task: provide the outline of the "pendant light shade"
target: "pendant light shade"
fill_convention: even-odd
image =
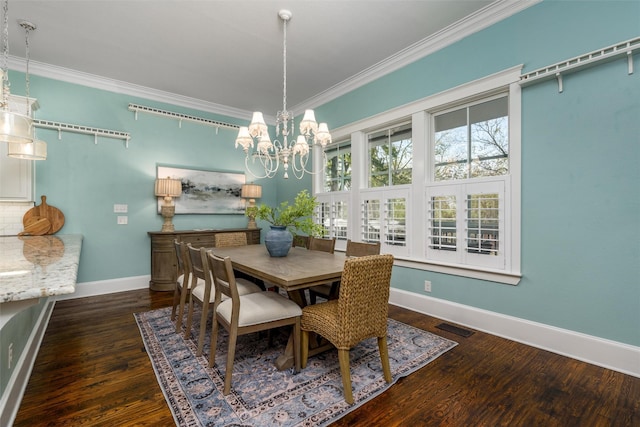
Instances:
[[[0,142],[23,144],[31,143],[34,138],[32,119],[26,116],[8,111],[3,109],[4,110],[0,110]]]
[[[46,160],[47,156],[47,146],[46,142],[39,140],[35,140],[30,143],[21,143],[9,142],[8,147],[8,156],[14,158],[29,160]]]

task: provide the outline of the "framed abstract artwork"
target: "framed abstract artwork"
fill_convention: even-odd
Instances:
[[[182,180],[182,194],[178,197],[173,199],[175,204],[175,214],[232,214],[245,215],[245,200],[241,198],[241,189],[245,181],[245,175],[241,173],[226,172],[180,167],[163,166],[157,165],[157,178],[170,178]],[[158,198],[158,213],[163,202],[162,198]]]

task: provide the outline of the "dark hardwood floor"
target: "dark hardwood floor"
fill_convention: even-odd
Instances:
[[[466,338],[436,328],[441,320],[391,306],[390,317],[454,340],[460,344],[417,372],[398,381],[390,390],[336,422],[334,426],[640,426],[640,379],[578,361],[480,332]],[[141,290],[58,302],[53,313],[14,426],[171,426],[173,421],[143,345],[133,313],[171,305],[171,293]]]

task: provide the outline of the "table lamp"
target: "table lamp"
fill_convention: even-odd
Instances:
[[[243,184],[241,192],[241,198],[249,199],[246,211],[246,214],[249,219],[247,228],[252,229],[258,228],[255,221],[255,199],[261,198],[261,193],[262,189],[260,185],[254,184]]]
[[[155,184],[155,196],[164,198],[164,203],[161,207],[161,214],[164,219],[164,222],[161,231],[164,232],[173,232],[175,229],[171,219],[175,214],[175,206],[172,202],[172,197],[179,197],[182,192],[182,184],[181,180],[168,178],[163,179],[156,179]]]

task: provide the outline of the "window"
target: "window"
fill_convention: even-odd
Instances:
[[[395,188],[381,191],[368,191],[363,193],[360,219],[361,227],[360,240],[366,242],[380,242],[382,251],[396,255],[408,255],[407,238],[407,227],[408,193],[407,189],[399,189]]]
[[[405,123],[373,132],[368,135],[368,142],[369,184],[369,188],[408,184],[412,183],[412,164],[413,160],[412,145],[412,131],[410,123]]]
[[[521,91],[519,82],[522,66],[517,66],[341,127],[334,133],[335,140],[345,142],[326,148],[327,164],[315,163],[321,172],[314,180],[318,201],[325,203],[320,220],[329,225],[334,237],[366,242],[380,241],[382,252],[394,254],[397,265],[517,285],[520,278],[520,172]]]
[[[318,198],[319,204],[316,216],[316,222],[323,224],[325,228],[325,232],[323,237],[327,238],[332,237],[336,237],[337,241],[336,243],[338,248],[342,247],[339,241],[344,241],[346,246],[346,240],[348,239],[349,221],[348,199],[346,195],[338,195],[336,194],[329,197],[324,197]]]
[[[504,189],[504,182],[509,172],[509,134],[508,95],[503,94],[459,106],[433,114],[433,181],[427,184],[427,212],[426,255],[428,259],[465,265],[501,269],[505,268],[505,251],[501,242],[505,232],[504,204],[508,203]]]
[[[328,192],[343,191],[347,191],[351,189],[351,141],[344,141],[330,146],[325,152],[326,158],[324,191]]]
[[[436,115],[434,119],[435,126],[435,165],[434,172],[436,181],[444,181],[456,179],[476,178],[486,176],[500,176],[508,173],[508,99],[505,95],[496,99],[458,108],[452,111]]]
[[[503,180],[486,181],[456,185],[439,185],[427,187],[426,198],[428,202],[427,213],[426,257],[433,260],[466,265],[500,269],[505,268],[505,251],[503,245],[503,239],[505,219],[505,195]]]

